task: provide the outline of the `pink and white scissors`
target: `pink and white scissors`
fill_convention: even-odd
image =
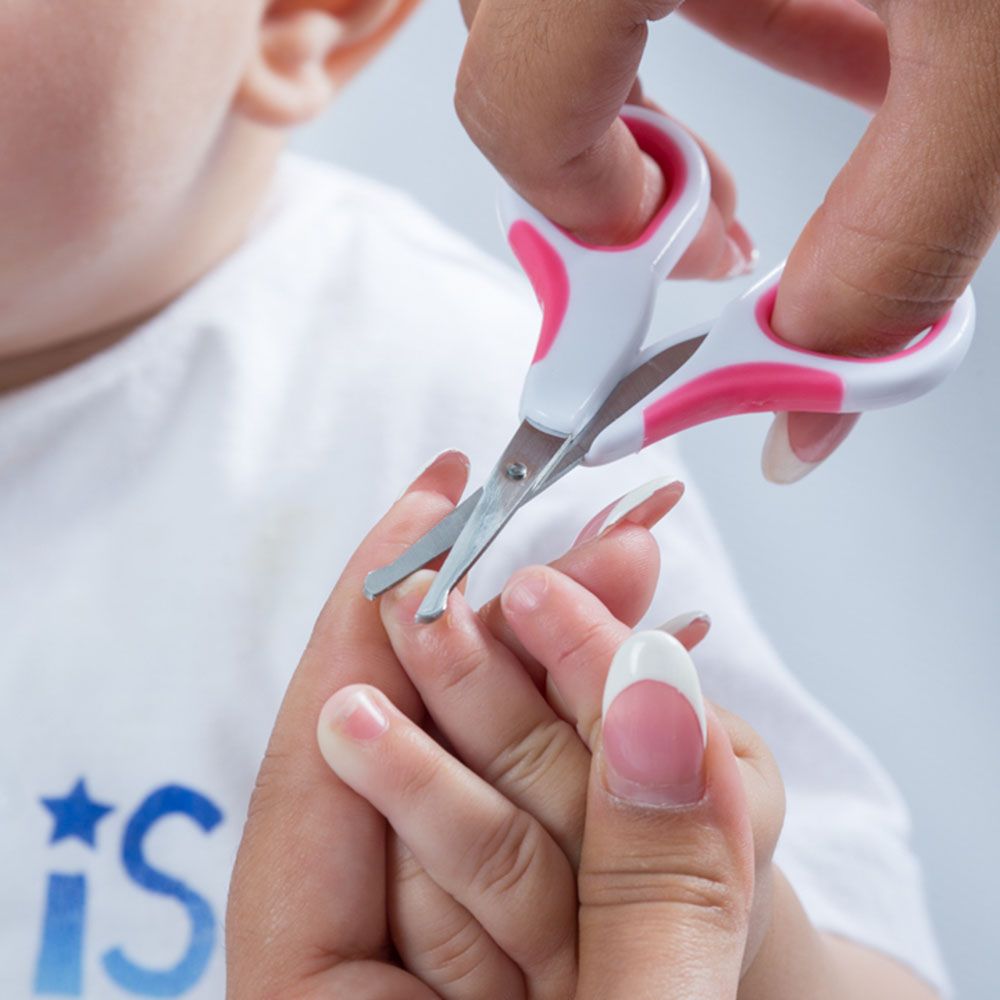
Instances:
[[[579,464],[598,465],[619,459],[696,424],[730,415],[764,411],[857,412],[904,403],[932,389],[958,366],[970,345],[976,308],[969,289],[946,315],[906,349],[887,358],[867,359],[827,356],[793,346],[778,338],[769,325],[783,264],[723,310],[718,319],[675,333],[643,350],[657,293],[702,226],[709,202],[710,182],[704,155],[691,137],[671,120],[645,109],[627,106],[621,114],[641,148],[659,164],[670,187],[665,201],[642,235],[627,246],[600,247],[583,244],[548,220],[508,187],[501,192],[500,213],[511,247],[530,280],[543,308],[541,333],[521,398],[521,423],[485,484],[391,564],[368,575],[364,592],[372,599],[450,549],[418,612],[418,620],[432,621],[444,612],[449,594],[516,511]]]

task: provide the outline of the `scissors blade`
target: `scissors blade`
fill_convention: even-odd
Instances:
[[[436,620],[445,610],[449,593],[479,558],[497,534],[519,508],[533,496],[532,488],[537,479],[546,473],[554,459],[558,458],[571,439],[546,433],[525,421],[520,426],[508,445],[482,490],[482,494],[462,529],[441,569],[434,579],[417,613],[417,621],[428,622]]]
[[[369,601],[375,599],[430,562],[450,549],[454,544],[476,506],[483,492],[481,488],[468,497],[458,506],[410,546],[393,562],[371,572],[365,577],[364,592]]]
[[[598,435],[667,380],[689,360],[705,340],[709,327],[704,324],[691,330],[683,341],[658,350],[656,345],[643,354],[638,365],[616,385],[594,417],[578,434],[566,439],[544,434],[525,422],[512,439],[491,478],[491,484],[502,471],[501,486],[510,482],[506,469],[519,462],[533,469],[535,460],[549,454],[548,461],[520,481],[521,490],[511,490],[512,496],[519,498],[485,541],[478,539],[478,546],[470,543],[463,559],[456,558],[451,567],[446,562],[439,576],[447,569],[449,578],[458,573],[435,599],[435,615],[420,620],[433,621],[443,610],[449,593],[519,507],[540,494],[581,463]],[[373,600],[433,560],[454,547],[483,497],[485,487],[471,495],[391,563],[367,574],[363,588],[367,598]],[[523,447],[528,447],[526,454],[532,461],[532,465],[514,455]],[[455,568],[467,561],[472,559],[461,573]],[[485,532],[485,514],[478,531]]]
[[[710,328],[704,324],[687,332],[694,335],[660,350],[655,345],[643,355],[638,365],[616,385],[593,418],[576,434],[569,439],[571,443],[546,474],[538,478],[532,492],[532,498],[551,486],[583,461],[598,436],[677,372],[695,353],[706,339]]]

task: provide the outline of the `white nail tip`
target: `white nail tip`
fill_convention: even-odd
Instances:
[[[814,469],[817,463],[804,462],[796,456],[790,445],[787,428],[788,418],[787,413],[780,413],[775,417],[764,444],[762,455],[762,470],[766,480],[779,485],[791,484],[803,478]]]
[[[445,448],[428,461],[423,464],[409,479],[406,485],[399,494],[394,503],[397,503],[407,492],[415,481],[421,477],[426,472],[440,459],[445,455],[453,452],[457,454],[461,454],[456,448]],[[470,468],[470,461],[468,456],[462,455],[467,469]]]
[[[610,528],[619,522],[633,510],[646,501],[658,491],[676,482],[676,478],[662,477],[648,482],[631,491],[616,502],[609,512],[601,529],[602,531]]]
[[[614,700],[627,688],[642,681],[651,680],[667,684],[677,689],[692,707],[702,732],[703,742],[707,742],[707,725],[704,702],[698,675],[692,659],[682,644],[673,636],[658,630],[637,632],[623,643],[614,657],[606,680],[603,697],[602,716],[606,714]]]
[[[708,614],[702,611],[692,611],[672,618],[663,624],[659,626],[658,631],[674,635],[689,627],[696,622],[703,621],[710,624],[711,620]]]

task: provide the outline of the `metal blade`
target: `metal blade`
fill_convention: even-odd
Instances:
[[[417,613],[417,621],[428,622],[436,620],[445,610],[449,593],[466,574],[501,529],[521,506],[533,495],[532,488],[536,480],[547,472],[552,462],[572,439],[546,434],[525,421],[511,440],[482,490],[482,495],[428,591]]]
[[[524,421],[510,442],[486,486],[475,492],[391,563],[368,574],[363,589],[371,601],[451,548],[451,552],[417,615],[421,621],[434,621],[444,610],[449,592],[463,577],[518,508],[554,484],[582,461],[599,434],[681,369],[702,344],[709,329],[703,325],[690,331],[696,335],[657,352],[655,345],[643,355],[644,359],[617,384],[597,413],[579,433],[568,438],[549,435]],[[508,467],[524,465],[525,475],[515,480],[507,473]],[[476,526],[465,531],[477,512]],[[477,513],[481,500],[484,509]],[[492,487],[488,500],[485,494]]]
[[[621,380],[611,392],[596,414],[581,431],[570,438],[571,445],[545,475],[537,479],[531,497],[539,495],[583,461],[594,442],[600,434],[677,372],[695,353],[707,337],[708,330],[701,326],[697,335],[652,354]]]
[[[483,492],[480,488],[416,541],[391,563],[369,573],[365,578],[364,593],[369,600],[373,600],[450,549],[460,534]]]

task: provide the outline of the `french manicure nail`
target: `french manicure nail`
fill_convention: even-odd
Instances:
[[[578,546],[608,531],[616,525],[626,521],[650,529],[657,523],[673,508],[683,495],[684,487],[682,483],[665,476],[648,482],[626,494],[604,508],[584,526],[572,545]]]
[[[604,689],[602,733],[606,784],[612,795],[637,804],[674,807],[697,803],[705,792],[703,768],[707,731],[704,702],[697,673],[688,653],[677,639],[660,631],[637,632],[622,645],[613,659]]]
[[[676,616],[658,627],[658,631],[675,636],[688,650],[702,641],[711,629],[711,618],[707,613],[700,611],[693,611]]]
[[[727,231],[727,256],[730,263],[730,269],[724,278],[731,279],[748,275],[755,270],[759,257],[759,252],[753,240],[743,225],[735,219],[730,225]]]
[[[744,274],[748,274],[753,271],[759,259],[759,251],[748,231],[738,220],[734,220],[730,225],[727,231],[728,236],[738,247],[745,262]]]
[[[658,630],[673,635],[683,631],[688,628],[697,623],[703,623],[707,626],[711,626],[711,621],[710,617],[706,612],[700,611],[691,611],[676,616],[659,626]]]
[[[743,252],[740,246],[732,238],[726,237],[726,243],[725,260],[727,267],[722,276],[722,280],[729,280],[741,277],[750,273],[753,268],[752,262]]]
[[[859,418],[859,414],[796,414],[795,422],[790,422],[788,413],[781,413],[776,415],[765,441],[762,457],[762,469],[766,479],[777,484],[791,484],[804,478],[836,450],[853,428]]]
[[[827,459],[840,445],[846,438],[861,416],[857,413],[798,413],[793,415],[787,415],[787,437],[792,451],[803,462],[817,464]]]
[[[462,452],[456,449],[445,449],[430,460],[411,478],[408,484],[400,493],[395,502],[405,496],[417,481],[443,460],[453,458],[461,460],[467,471],[471,466],[469,458]]]
[[[775,418],[765,440],[762,455],[762,470],[766,480],[779,485],[787,485],[801,480],[815,468],[817,463],[803,461],[792,450],[788,434],[788,414],[779,412]]]

